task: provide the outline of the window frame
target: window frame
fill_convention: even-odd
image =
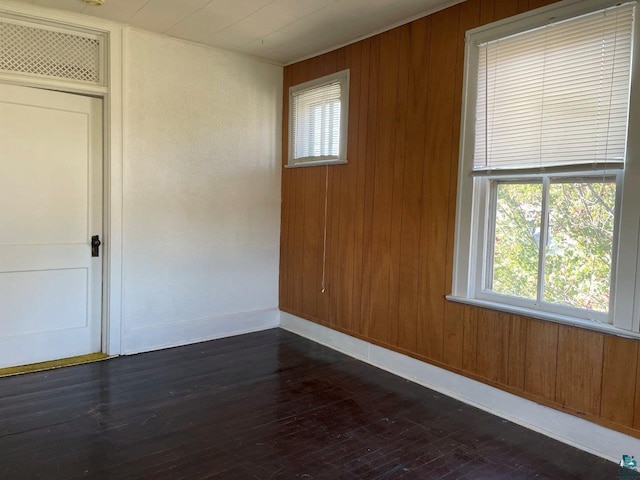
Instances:
[[[532,180],[543,176],[592,177],[596,175],[616,176],[616,212],[612,261],[611,294],[609,313],[607,321],[582,312],[577,308],[561,309],[532,306],[509,300],[516,297],[503,298],[499,294],[487,295],[482,292],[487,258],[486,242],[488,233],[489,183],[498,176],[472,176],[475,144],[475,119],[477,95],[479,45],[528,30],[614,6],[621,2],[614,0],[567,0],[471,30],[466,32],[465,64],[455,229],[452,293],[446,297],[451,301],[485,307],[516,314],[603,331],[629,337],[640,338],[640,292],[636,294],[636,285],[640,285],[640,208],[635,207],[640,204],[640,135],[628,134],[625,170],[595,170],[584,167],[561,173],[551,171],[515,173],[499,177],[506,179]],[[637,1],[634,23],[628,132],[638,131],[640,123],[640,5]]]
[[[349,109],[349,100],[350,70],[347,69],[289,87],[288,132],[288,161],[284,168],[293,168],[319,166],[326,165],[347,164],[348,127]],[[293,102],[294,94],[308,90],[328,85],[337,81],[341,84],[340,124],[340,137],[339,154],[337,159],[333,157],[306,157],[302,159],[296,159],[294,148]]]
[[[492,239],[495,234],[496,206],[497,192],[493,185],[502,183],[509,184],[523,183],[530,184],[538,184],[542,186],[541,196],[541,230],[540,242],[546,243],[549,227],[548,210],[549,187],[554,183],[580,183],[590,179],[599,184],[598,180],[605,180],[616,185],[615,212],[619,212],[621,196],[619,194],[623,174],[619,171],[595,171],[588,174],[571,172],[549,174],[519,175],[486,178],[483,183],[487,187],[482,189],[482,195],[487,194],[485,219],[480,221],[486,226],[484,237],[476,240],[484,243],[477,246],[479,252],[484,252],[483,258],[477,258],[475,288],[476,299],[494,302],[571,317],[575,316],[596,322],[607,323],[612,308],[613,298],[609,299],[608,313],[604,313],[556,303],[548,302],[543,300],[545,282],[543,265],[545,256],[543,253],[544,247],[540,244],[538,254],[538,263],[537,298],[533,300],[527,298],[504,294],[487,289],[493,266],[492,256],[494,252]],[[617,236],[619,229],[618,222],[614,220],[610,282],[612,291],[615,274],[615,266],[613,261],[616,257],[617,243]]]

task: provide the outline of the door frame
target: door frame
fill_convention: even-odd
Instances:
[[[103,103],[103,249],[101,346],[103,353],[112,356],[122,354],[122,299],[123,209],[123,38],[125,34],[124,27],[119,24],[83,15],[49,9],[29,4],[20,4],[4,0],[0,0],[0,15],[46,25],[55,25],[63,28],[87,30],[105,36],[104,67],[106,86],[80,85],[76,83],[59,80],[41,79],[32,76],[0,73],[0,82],[8,84],[72,93],[101,98]]]

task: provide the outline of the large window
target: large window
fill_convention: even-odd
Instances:
[[[289,98],[290,111],[289,124],[289,157],[288,166],[308,166],[338,163],[346,163],[346,156],[348,113],[349,70],[341,72],[302,84],[291,87]]]
[[[584,1],[570,0],[539,10],[526,17],[519,17],[469,31],[467,44],[465,105],[459,181],[453,294],[448,298],[558,321],[607,325],[638,332],[638,311],[635,294],[639,215],[638,136],[629,125],[639,113],[631,94],[635,14],[636,2]]]

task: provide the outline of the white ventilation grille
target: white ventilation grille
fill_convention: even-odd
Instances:
[[[42,76],[50,78],[86,82],[96,84],[102,84],[101,65],[102,38],[98,36],[85,35],[9,22],[4,19],[0,19],[0,71]]]

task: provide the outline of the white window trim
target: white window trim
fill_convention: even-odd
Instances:
[[[347,158],[348,130],[350,70],[346,69],[338,72],[315,79],[301,84],[295,85],[289,88],[288,140],[288,161],[284,168],[295,168],[328,165],[344,164],[348,163]],[[341,98],[340,125],[340,139],[339,158],[329,157],[317,157],[313,160],[302,160],[294,158],[293,143],[293,125],[292,118],[293,114],[292,107],[294,94],[298,92],[314,88],[335,82],[340,81],[342,88]]]
[[[484,238],[486,225],[480,224],[480,209],[486,209],[486,193],[475,185],[482,185],[482,179],[472,176],[475,135],[475,119],[478,55],[478,45],[550,23],[582,15],[619,4],[619,0],[567,0],[471,30],[466,33],[465,68],[463,88],[463,98],[455,232],[452,294],[447,296],[448,300],[591,329],[633,338],[640,338],[640,293],[636,293],[640,280],[640,150],[640,136],[632,133],[640,131],[640,16],[637,6],[634,28],[634,50],[632,56],[632,64],[629,130],[625,170],[618,182],[618,193],[619,213],[616,224],[618,235],[612,265],[612,296],[610,312],[610,323],[601,323],[576,316],[504,303],[499,302],[499,296],[478,295],[475,289],[482,274],[483,258],[478,258],[477,238]]]

